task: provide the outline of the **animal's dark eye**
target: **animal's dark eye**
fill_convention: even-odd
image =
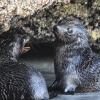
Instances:
[[[74,31],[70,28],[68,28],[68,33],[72,33]]]
[[[20,44],[23,44],[24,40],[24,38],[22,37],[19,38]]]

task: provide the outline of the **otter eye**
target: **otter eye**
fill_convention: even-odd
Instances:
[[[70,28],[68,28],[68,33],[72,33],[74,31]]]
[[[23,44],[24,40],[24,38],[22,37],[19,38],[20,44]]]

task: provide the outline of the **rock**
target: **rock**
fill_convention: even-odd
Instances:
[[[22,2],[22,0],[15,0],[17,1],[10,0],[3,2],[5,0],[1,0],[2,3],[2,5],[0,5],[0,16],[1,14],[0,19],[1,19],[0,22],[1,23],[0,28],[0,32],[3,33],[3,32],[8,30],[13,32],[13,28],[14,29],[20,30],[20,32],[28,33],[29,34],[34,38],[36,42],[40,43],[49,42],[53,42],[55,39],[52,28],[57,22],[67,16],[73,16],[80,19],[84,24],[86,27],[88,32],[90,45],[94,44],[99,37],[100,36],[95,34],[100,34],[100,0],[71,0],[71,3],[63,4],[65,3],[58,3],[61,1],[66,2],[68,1],[69,3],[69,0],[51,0],[51,2],[48,1],[50,0],[43,0],[43,5],[42,3],[39,7],[37,6],[32,6],[40,3],[34,1],[36,4],[33,3],[32,0],[26,0]],[[6,13],[6,9],[9,8],[10,8],[10,10],[8,9]],[[21,5],[22,6],[17,6],[17,5]],[[14,6],[16,7],[13,7]],[[14,9],[15,8],[17,9]],[[2,14],[3,12],[3,15]]]

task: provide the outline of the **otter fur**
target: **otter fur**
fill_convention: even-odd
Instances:
[[[42,75],[41,73],[31,66],[28,65],[23,63],[19,63],[17,60],[17,57],[24,52],[28,51],[29,49],[29,47],[26,47],[25,44],[30,41],[30,37],[26,34],[10,33],[11,32],[8,32],[0,34],[0,100],[44,100],[49,99],[49,97],[47,89],[45,80]]]
[[[86,29],[85,28],[82,23],[78,19],[74,18],[66,18],[57,23],[53,28],[56,39],[55,42],[55,47],[54,64],[56,78],[53,84],[49,87],[49,91],[61,91],[58,93],[70,94],[74,94],[74,92],[82,92],[99,91],[100,89],[100,56],[96,54],[92,51],[88,42],[88,38]]]

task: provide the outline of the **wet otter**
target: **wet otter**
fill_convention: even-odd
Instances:
[[[8,33],[8,32],[0,35],[0,100],[41,100],[48,99],[49,97],[46,85],[46,83],[41,73],[31,66],[22,63],[18,63],[17,61],[17,57],[24,52],[28,51],[29,49],[29,47],[26,47],[27,42],[29,42],[30,38],[28,35],[24,34]]]
[[[53,84],[49,87],[49,91],[60,91],[61,93],[70,94],[74,94],[74,92],[84,92],[95,91],[99,91],[100,89],[100,56],[99,56],[92,51],[88,43],[87,31],[79,20],[74,18],[67,18],[62,20],[58,23],[58,24],[54,26],[54,33],[56,37],[55,51],[54,62],[55,71],[56,79]]]

